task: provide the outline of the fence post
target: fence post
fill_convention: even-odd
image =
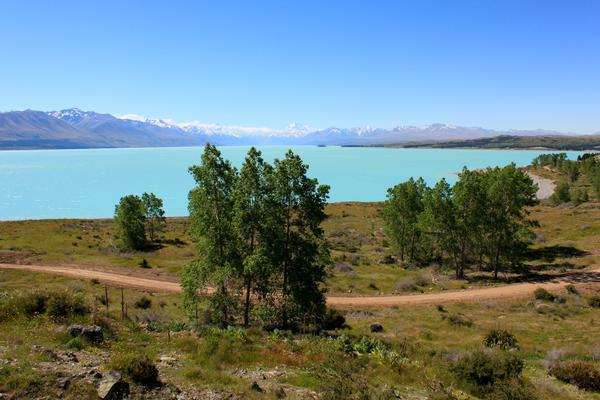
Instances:
[[[125,309],[124,294],[124,290],[122,286],[121,289],[121,316],[123,321],[125,318]]]
[[[108,294],[107,285],[105,285],[105,302],[107,313],[109,309],[109,299]]]

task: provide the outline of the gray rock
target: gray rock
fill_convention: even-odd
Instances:
[[[114,371],[110,371],[100,383],[97,390],[97,393],[100,399],[107,400],[121,400],[129,396],[129,384],[122,379],[120,373]]]
[[[71,382],[71,377],[59,377],[57,380],[58,384],[61,389],[66,390],[69,386]]]
[[[374,333],[378,333],[383,331],[384,330],[382,325],[379,323],[374,323],[370,325],[370,332]]]
[[[285,390],[281,387],[278,387],[275,391],[274,393],[276,398],[279,399],[281,399],[286,398],[286,394]]]
[[[66,329],[71,337],[82,337],[92,343],[99,343],[103,341],[103,336],[102,327],[95,325],[71,325]]]
[[[264,392],[262,388],[260,387],[256,381],[253,381],[251,385],[251,390],[262,393],[263,392]]]

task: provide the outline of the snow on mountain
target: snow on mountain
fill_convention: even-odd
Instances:
[[[560,132],[544,130],[513,130],[503,131],[438,123],[416,126],[400,126],[390,129],[377,128],[369,126],[349,128],[341,128],[333,127],[321,129],[298,123],[294,123],[282,128],[259,127],[205,123],[197,120],[186,122],[178,122],[169,118],[153,119],[136,114],[128,114],[116,116],[72,108],[58,111],[44,112],[27,110],[23,111],[0,113],[0,143],[9,141],[14,148],[19,143],[30,148],[35,147],[37,142],[48,148],[71,147],[138,147],[161,146],[196,146],[209,142],[219,145],[371,145],[421,141],[439,141],[473,139],[504,135],[523,136],[560,135]]]

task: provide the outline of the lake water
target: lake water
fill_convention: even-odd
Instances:
[[[194,184],[187,167],[199,162],[202,148],[178,148],[0,151],[0,220],[56,218],[112,217],[114,206],[122,195],[153,192],[164,199],[165,209],[169,216],[187,215],[187,194]],[[513,161],[518,165],[527,165],[540,151],[426,149],[349,148],[336,147],[291,146],[310,167],[310,175],[331,186],[330,201],[384,201],[387,188],[411,177],[422,177],[431,185],[443,177],[453,183],[457,174],[465,165],[470,169],[505,165]],[[248,149],[247,146],[221,147],[223,155],[235,165],[240,166]],[[266,161],[283,157],[289,146],[266,146],[260,148]],[[576,158],[577,151],[568,155]]]

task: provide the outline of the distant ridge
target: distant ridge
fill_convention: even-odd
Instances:
[[[559,132],[542,130],[522,130],[499,131],[475,127],[464,127],[437,123],[423,126],[404,126],[388,129],[366,127],[356,128],[336,128],[318,129],[299,124],[293,124],[284,129],[258,128],[208,124],[197,122],[177,123],[171,120],[153,120],[134,115],[116,116],[73,108],[57,111],[46,112],[29,110],[0,113],[0,149],[41,149],[78,148],[133,147],[201,146],[208,142],[218,145],[350,145],[367,146],[430,141],[459,141],[471,139],[489,138],[501,135],[520,136],[558,136],[567,134]]]

